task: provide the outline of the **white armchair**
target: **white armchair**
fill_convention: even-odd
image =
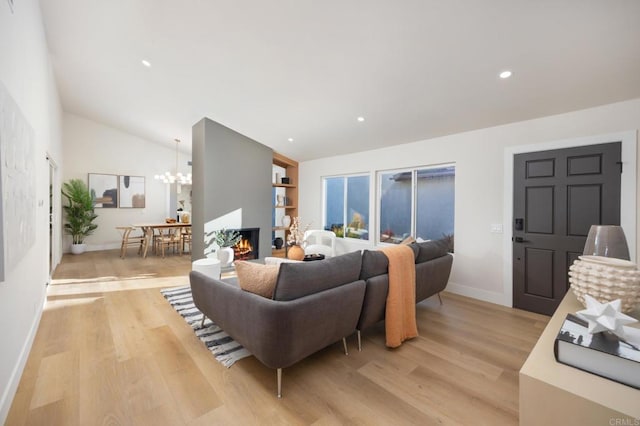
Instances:
[[[304,238],[305,244],[304,249],[306,255],[311,254],[322,254],[328,257],[335,257],[336,236],[334,232],[322,230],[307,230],[304,234]]]

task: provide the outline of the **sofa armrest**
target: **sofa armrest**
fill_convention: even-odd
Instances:
[[[190,276],[192,291],[197,307],[225,331],[248,350],[265,365],[272,368],[285,368],[352,333],[355,329],[362,305],[365,289],[365,281],[357,281],[288,301],[277,301],[244,291],[235,285],[211,278],[197,272],[192,272]]]
[[[446,255],[425,262],[416,264],[416,303],[417,303],[444,290],[448,282],[452,266],[453,257],[450,253]]]

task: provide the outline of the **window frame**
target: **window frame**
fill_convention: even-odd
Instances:
[[[353,241],[371,241],[371,199],[371,172],[365,172],[361,173],[356,173],[322,176],[322,229],[325,229],[329,225],[325,223],[327,212],[327,179],[343,178],[343,210],[342,214],[343,222],[343,230],[347,228],[347,224],[348,196],[348,179],[354,177],[368,177],[368,191],[367,195],[369,207],[368,205],[367,217],[368,217],[366,230],[369,237],[367,240],[345,236],[343,232],[343,237],[335,236],[339,238],[347,239]]]
[[[417,190],[418,192],[417,175],[419,170],[437,169],[450,167],[454,167],[454,177],[457,167],[455,162],[448,162],[439,164],[416,166],[394,169],[380,170],[376,171],[376,183],[377,183],[375,199],[375,207],[376,211],[375,222],[375,232],[376,232],[374,244],[379,245],[397,245],[393,243],[380,241],[381,231],[381,211],[382,207],[381,203],[382,189],[382,175],[411,172],[411,216],[410,235],[416,236],[417,230]],[[455,234],[455,216],[454,218],[454,236]],[[454,191],[455,189],[455,178],[454,180]]]

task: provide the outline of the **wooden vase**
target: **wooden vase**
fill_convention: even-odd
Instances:
[[[301,247],[297,245],[294,245],[290,246],[287,253],[287,257],[292,260],[303,260],[305,255],[304,249]]]

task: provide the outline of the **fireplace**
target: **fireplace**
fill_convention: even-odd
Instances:
[[[241,234],[242,239],[233,247],[234,253],[234,260],[250,260],[259,258],[259,228],[244,228],[233,230]]]

